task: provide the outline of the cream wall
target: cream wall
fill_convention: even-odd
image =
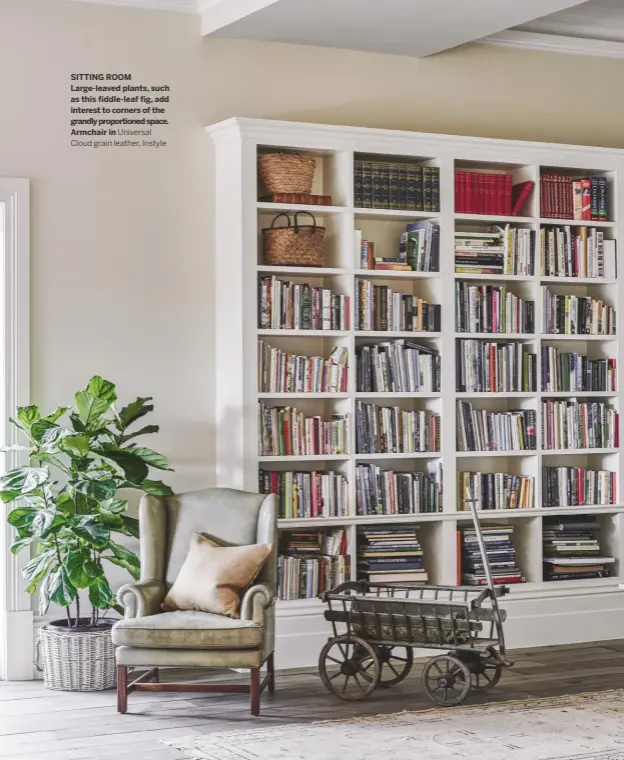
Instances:
[[[237,115],[624,147],[622,82],[624,61],[576,57],[474,45],[424,60],[284,45],[201,39],[198,19],[188,15],[132,10],[61,0],[0,0],[0,175],[32,178],[32,398],[46,407],[67,402],[76,388],[97,372],[117,382],[123,396],[153,394],[162,430],[157,447],[168,454],[177,472],[169,480],[178,490],[210,485],[213,479],[212,334],[213,283],[211,149],[202,125]],[[138,79],[172,86],[172,119],[167,150],[78,150],[68,146],[68,92],[70,72],[129,71]]]

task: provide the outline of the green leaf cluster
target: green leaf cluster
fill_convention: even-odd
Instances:
[[[159,431],[158,425],[149,425],[131,431],[137,421],[154,410],[151,397],[141,397],[119,410],[116,405],[117,392],[114,384],[95,375],[84,389],[75,394],[73,407],[60,407],[45,417],[37,406],[19,407],[11,422],[20,429],[28,441],[28,446],[11,447],[28,451],[30,465],[10,470],[0,480],[0,500],[12,508],[7,518],[17,535],[10,550],[16,554],[27,547],[32,557],[23,570],[29,594],[39,590],[39,613],[44,614],[52,601],[66,608],[69,625],[80,626],[79,590],[86,589],[93,609],[90,623],[95,624],[103,612],[114,606],[114,595],[106,576],[107,563],[124,568],[135,578],[139,578],[139,558],[113,539],[116,534],[138,537],[138,521],[127,515],[128,501],[116,498],[120,489],[131,489],[156,495],[171,495],[171,489],[161,481],[149,479],[150,469],[170,470],[167,459],[152,449],[136,445],[135,438]]]

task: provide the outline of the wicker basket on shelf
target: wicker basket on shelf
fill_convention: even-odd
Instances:
[[[311,193],[316,161],[311,157],[295,153],[271,153],[269,154],[259,154],[258,163],[261,179],[267,193],[286,193],[307,194]]]
[[[262,230],[263,243],[264,263],[275,266],[299,266],[322,267],[324,263],[324,242],[325,228],[317,226],[315,217],[308,212],[298,212],[294,217],[294,224],[291,224],[290,217],[286,214],[279,214],[273,219],[270,227]],[[312,224],[299,224],[299,218],[302,214],[312,217]],[[275,222],[282,217],[286,217],[287,225],[275,227]]]

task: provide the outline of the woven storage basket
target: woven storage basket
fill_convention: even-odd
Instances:
[[[263,240],[264,263],[269,265],[322,267],[324,263],[324,242],[325,228],[317,226],[314,216],[306,212],[299,212],[294,215],[294,224],[291,225],[290,217],[286,214],[279,214],[272,220],[271,227],[262,230]],[[299,225],[298,217],[305,214],[312,218],[313,224]],[[274,227],[275,222],[281,217],[285,217],[288,222],[287,226]]]
[[[37,667],[43,671],[45,687],[53,690],[72,691],[96,691],[115,688],[116,682],[115,650],[111,636],[111,625],[80,631],[51,623],[40,628],[37,649],[42,665]]]
[[[267,193],[288,193],[307,194],[311,193],[316,161],[310,157],[293,153],[277,153],[275,154],[259,154],[258,161],[261,179]]]

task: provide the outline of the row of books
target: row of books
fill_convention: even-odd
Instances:
[[[574,352],[564,352],[551,346],[541,346],[541,355],[542,391],[551,392],[616,391],[617,387],[616,359],[590,359],[585,355]]]
[[[258,303],[259,307],[259,328],[264,329],[331,330],[350,330],[349,312],[350,308],[350,296],[333,294],[329,289],[316,287],[308,283],[299,284],[273,277],[259,277]]]
[[[534,302],[520,298],[510,291],[506,286],[478,285],[465,282],[456,282],[456,328],[459,332],[478,333],[533,333],[535,329],[534,318]]]
[[[520,342],[490,342],[475,340],[456,340],[456,391],[474,393],[489,392],[493,393],[508,392],[533,392],[537,390],[536,379],[537,356]]]
[[[350,559],[347,553],[346,531],[341,529],[330,531],[313,531],[283,532],[280,537],[278,564],[278,598],[284,600],[312,598],[350,579]]]
[[[597,401],[579,401],[575,399],[543,400],[542,405],[542,448],[548,450],[606,448],[616,448],[619,444],[619,413],[606,403]]]
[[[514,527],[510,525],[483,525],[481,529],[485,546],[485,550],[494,584],[500,585],[526,582],[517,561],[515,547],[513,541]],[[487,578],[485,572],[484,560],[479,546],[476,532],[474,528],[466,527],[458,530],[460,547],[459,576],[463,585],[471,585],[480,586],[487,585]]]
[[[441,364],[439,351],[428,346],[402,339],[391,341],[369,345],[360,345],[356,347],[356,383],[358,392],[440,392]]]
[[[356,492],[357,514],[362,516],[427,513],[442,512],[442,477],[441,464],[431,463],[428,473],[418,472],[397,472],[383,469],[374,464],[359,464],[356,468]]]
[[[277,495],[279,507],[279,517],[284,519],[299,518],[315,518],[344,517],[349,514],[348,481],[342,474],[331,471],[312,472],[282,471],[270,471],[259,469],[259,493],[273,493]]]
[[[605,239],[603,231],[590,227],[571,227],[566,225],[562,227],[542,227],[540,232],[542,257],[540,275],[545,276],[616,279],[617,275],[616,241]]]
[[[484,452],[491,451],[536,450],[536,411],[522,409],[503,412],[495,412],[475,408],[470,402],[458,401],[457,406],[457,447],[459,451]]]
[[[338,455],[349,453],[350,431],[350,416],[346,414],[333,414],[331,420],[325,421],[319,416],[307,416],[292,407],[272,407],[259,402],[259,455],[264,456]]]
[[[419,297],[405,294],[399,291],[393,291],[390,287],[375,285],[369,281],[357,278],[356,282],[355,297],[355,310],[356,330],[371,331],[407,331],[428,332],[440,330],[441,308],[439,304],[431,304]]]
[[[535,481],[533,477],[513,475],[505,473],[458,472],[458,510],[469,510],[467,500],[476,500],[477,510],[525,509],[534,508]]]
[[[512,215],[512,176],[507,174],[455,170],[455,212],[464,214]]]
[[[543,472],[543,481],[542,485],[544,505],[550,507],[603,506],[616,504],[616,473],[603,470],[594,470],[581,467],[571,467],[567,466],[559,467],[545,466]]]
[[[514,275],[533,275],[535,270],[535,233],[529,229],[508,226],[491,226],[487,232],[467,231],[459,231],[455,233],[455,273],[473,274]]]
[[[426,410],[404,410],[399,407],[388,407],[356,401],[356,438],[357,454],[440,452],[441,420],[439,414]]]
[[[412,271],[421,272],[438,272],[440,264],[439,253],[439,225],[429,221],[410,223],[405,232],[401,233],[398,250],[390,256],[382,256],[375,250],[375,242],[363,239],[361,230],[355,230],[355,245],[357,265],[364,270]]]
[[[356,159],[354,163],[354,201],[356,208],[372,208],[439,212],[440,203],[439,168],[434,166],[420,166],[416,164]]]
[[[293,354],[271,346],[264,341],[258,341],[258,388],[260,392],[281,393],[291,393],[346,392],[348,388],[348,350],[341,346],[335,346],[327,360],[321,356],[304,356]]]
[[[417,526],[406,525],[395,528],[373,528],[365,527],[357,530],[358,546],[357,558],[358,576],[372,583],[395,583],[399,584],[416,583],[427,583],[428,576],[423,563],[423,550],[417,535]]]
[[[543,305],[543,332],[547,334],[592,335],[616,335],[616,310],[611,306],[600,300],[589,297],[583,297],[571,295],[559,295],[552,292],[549,288],[542,287]]]
[[[555,581],[576,580],[607,577],[614,562],[614,558],[603,553],[600,543],[600,524],[594,516],[564,516],[558,517],[544,518],[543,537],[544,581]]]
[[[607,219],[609,203],[609,190],[606,176],[596,176],[581,178],[574,178],[566,175],[551,173],[542,173],[540,177],[540,217],[545,218],[569,219],[595,221]]]

